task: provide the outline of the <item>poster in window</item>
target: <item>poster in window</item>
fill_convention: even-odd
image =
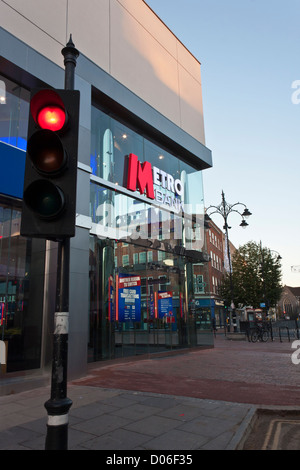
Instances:
[[[118,318],[120,322],[124,322],[131,321],[137,322],[141,321],[141,280],[140,276],[126,275],[120,274],[119,278],[118,295],[118,306],[119,316]]]
[[[169,292],[158,292],[158,314],[159,318],[164,318],[166,322],[174,322],[175,320],[173,313],[173,306],[172,291],[167,291]]]

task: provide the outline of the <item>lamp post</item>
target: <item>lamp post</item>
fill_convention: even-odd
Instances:
[[[225,230],[226,245],[229,267],[230,284],[231,300],[231,304],[232,316],[234,331],[237,331],[236,316],[234,301],[234,290],[232,274],[232,270],[230,250],[228,231],[231,228],[228,224],[228,218],[231,213],[236,212],[242,217],[242,221],[239,225],[243,228],[247,228],[248,224],[245,219],[252,215],[248,209],[245,204],[238,202],[234,204],[228,204],[225,199],[225,195],[222,189],[222,199],[221,203],[217,206],[210,205],[206,210],[206,215],[210,216],[216,213],[220,214],[223,217],[224,223],[223,229]],[[245,207],[242,213],[238,210],[239,206]],[[209,213],[207,212],[213,210]]]

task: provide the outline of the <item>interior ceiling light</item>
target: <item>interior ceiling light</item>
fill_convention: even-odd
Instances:
[[[6,104],[6,89],[4,81],[0,80],[0,104]]]

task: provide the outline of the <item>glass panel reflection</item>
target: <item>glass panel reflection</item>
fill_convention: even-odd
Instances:
[[[92,122],[90,208],[92,223],[90,246],[90,314],[89,361],[93,361],[135,354],[142,354],[196,346],[200,344],[212,344],[213,340],[210,325],[210,307],[204,311],[199,302],[200,296],[209,298],[208,267],[205,253],[204,210],[202,174],[184,161],[184,156],[174,155],[97,108],[92,106]]]
[[[167,203],[170,207],[170,202],[167,198],[173,199],[177,195],[170,188],[170,184],[166,185],[169,188],[164,187],[164,175],[169,175],[174,181],[179,180],[182,182],[183,192],[180,198],[181,204],[190,205],[190,209],[184,208],[190,213],[199,213],[204,211],[202,172],[195,169],[184,161],[184,155],[175,156],[118,121],[109,116],[92,105],[91,156],[91,166],[93,175],[100,177],[109,182],[114,183],[122,187],[126,187],[127,179],[128,157],[131,154],[137,155],[139,163],[150,162],[152,169],[156,168],[158,170],[157,179],[162,182],[155,185],[154,190],[158,192],[156,199],[161,203]],[[162,186],[165,189],[161,192]]]
[[[1,367],[2,371],[9,372],[31,369],[40,367],[42,312],[44,274],[43,270],[44,264],[44,241],[38,240],[33,241],[20,236],[21,210],[9,203],[2,203],[0,207],[0,316],[1,340],[6,343],[8,353],[7,365]]]
[[[205,344],[212,344],[213,340],[211,329],[211,308],[199,308],[199,298],[208,294],[208,263],[189,263],[186,257],[176,255],[172,252],[162,251],[141,245],[91,236],[90,241],[90,334],[88,348],[90,362],[100,360],[139,354],[145,354],[195,346]]]
[[[179,250],[182,249],[200,252],[203,248],[205,237],[204,233],[203,214],[191,214],[187,212],[178,214],[162,209],[158,207],[106,188],[97,184],[91,183],[91,214],[93,225],[92,233],[102,238],[109,238],[138,243],[149,248],[153,245],[157,250],[158,248],[167,250],[171,248],[175,250],[177,254],[185,254]]]
[[[0,75],[0,109],[1,113],[0,128],[0,141],[1,141],[26,151],[27,141],[27,131],[29,107],[29,91],[28,91],[5,77]]]

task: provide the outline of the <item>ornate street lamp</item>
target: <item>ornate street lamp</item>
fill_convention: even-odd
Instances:
[[[234,291],[232,275],[232,270],[229,241],[228,231],[231,227],[228,226],[228,217],[231,213],[236,212],[242,217],[242,221],[240,225],[243,228],[247,228],[248,224],[245,219],[252,215],[248,209],[245,204],[238,202],[232,205],[227,203],[225,199],[224,191],[222,191],[222,201],[220,205],[216,206],[210,205],[206,210],[206,215],[210,217],[212,215],[216,213],[220,214],[223,218],[224,222],[224,226],[227,252],[229,267],[230,284],[231,298],[231,302],[232,316],[234,331],[237,331],[236,318],[235,306],[233,300],[234,296],[233,293]],[[238,210],[238,206],[243,206],[244,210],[242,213]]]

